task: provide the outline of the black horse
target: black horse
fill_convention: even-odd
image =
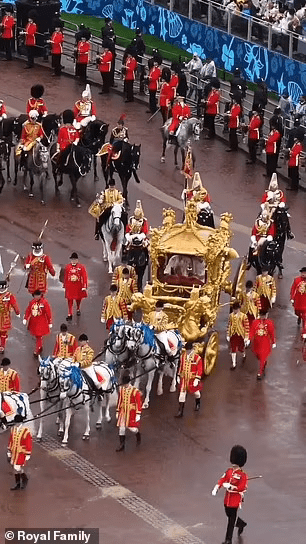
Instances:
[[[11,151],[16,145],[20,139],[22,130],[22,125],[28,118],[26,114],[22,114],[18,117],[10,117],[3,119],[2,123],[1,132],[1,139],[5,144],[7,150],[5,156],[6,157],[2,156],[4,161],[6,162],[7,180],[9,182],[11,182],[10,166]]]
[[[93,158],[94,178],[94,182],[100,181],[97,174],[97,160],[96,156],[98,152],[101,148],[105,142],[105,139],[108,131],[109,125],[104,122],[99,120],[96,120],[91,122],[87,125],[81,138],[81,145],[87,148],[91,151]]]
[[[149,261],[149,255],[148,250],[140,241],[139,245],[135,240],[134,243],[130,244],[128,248],[123,256],[123,262],[129,265],[134,267],[137,275],[138,280],[137,285],[138,291],[142,291],[142,287],[143,277],[147,266]]]
[[[70,197],[71,202],[75,200],[77,207],[81,207],[77,190],[77,183],[80,177],[83,177],[90,172],[92,161],[92,155],[90,150],[80,145],[71,145],[59,155],[56,154],[56,144],[53,144],[50,151],[53,177],[55,182],[55,191],[58,195],[59,188],[62,184],[62,174],[68,174],[72,187]],[[58,182],[58,173],[61,177],[60,182]]]
[[[2,191],[5,183],[5,180],[2,171],[4,169],[2,165],[3,163],[8,164],[8,159],[10,151],[8,145],[4,140],[0,139],[0,195]]]
[[[275,238],[279,245],[280,255],[280,267],[277,265],[279,269],[279,274],[278,276],[281,280],[282,276],[282,271],[283,267],[282,262],[282,258],[286,240],[291,240],[295,237],[291,230],[290,221],[289,219],[290,215],[288,212],[288,208],[284,207],[280,207],[278,206],[273,214],[273,218],[275,222],[276,230],[277,233]]]
[[[101,155],[101,162],[104,178],[105,178],[106,186],[108,186],[108,180],[113,178],[114,172],[118,173],[121,181],[126,207],[129,207],[128,200],[128,193],[127,189],[128,183],[133,173],[136,182],[140,183],[137,173],[137,169],[139,168],[141,145],[137,145],[122,141],[118,141],[116,144],[116,150],[119,154],[118,159],[111,159],[110,164],[108,164],[108,154]]]

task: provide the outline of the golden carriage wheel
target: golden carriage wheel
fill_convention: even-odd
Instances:
[[[207,343],[205,351],[204,360],[204,373],[205,375],[209,375],[214,367],[215,366],[219,350],[219,337],[218,332],[213,332],[210,337]]]

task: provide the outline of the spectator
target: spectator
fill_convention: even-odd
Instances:
[[[195,99],[197,99],[197,91],[198,79],[202,66],[202,62],[197,53],[193,53],[193,58],[184,66],[186,67],[190,74],[190,82],[189,89],[188,98],[191,98],[194,91],[196,95]]]
[[[306,125],[306,97],[305,95],[301,95],[300,98],[299,103],[296,105],[295,114],[300,117],[300,122],[302,125]]]
[[[235,68],[233,78],[231,82],[231,86],[230,91],[233,95],[236,94],[237,96],[237,92],[241,93],[242,100],[243,99],[244,99],[246,95],[247,85],[245,81],[241,76],[241,73],[239,68]]]

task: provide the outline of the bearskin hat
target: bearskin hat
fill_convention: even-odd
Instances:
[[[36,21],[38,16],[37,11],[33,9],[28,12],[28,19],[32,19],[35,23]]]
[[[72,124],[74,120],[74,114],[72,110],[68,109],[66,110],[64,110],[62,115],[63,119],[63,123],[66,124]]]
[[[161,77],[165,82],[169,83],[171,78],[171,72],[169,68],[168,67],[164,67],[162,70],[162,74]]]
[[[81,33],[80,37],[83,38],[85,38],[86,41],[90,40],[91,36],[91,34],[89,30],[90,29],[84,28]]]
[[[5,12],[12,13],[13,13],[13,6],[10,4],[6,4],[4,7]]]
[[[174,62],[172,62],[171,66],[171,70],[175,72],[177,74],[179,71],[179,67],[178,63]]]
[[[245,464],[247,460],[247,452],[245,448],[240,445],[236,445],[232,447],[230,455],[230,461],[233,465],[237,465],[242,468]]]
[[[58,18],[54,18],[56,19],[53,19],[52,25],[54,29],[57,28],[62,28],[60,29],[64,28],[64,23]]]
[[[44,93],[44,86],[40,84],[36,84],[31,87],[31,95],[32,97],[37,99],[41,98]]]
[[[216,89],[220,89],[220,82],[218,78],[212,78],[211,81],[211,86]]]

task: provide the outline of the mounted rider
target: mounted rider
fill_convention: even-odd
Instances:
[[[283,192],[279,189],[278,185],[277,174],[273,172],[269,186],[262,198],[262,202],[261,206],[262,210],[266,207],[266,203],[268,203],[269,210],[272,217],[274,212],[277,207],[285,208],[286,199]]]
[[[9,367],[11,363],[10,358],[4,357],[1,363],[0,374],[0,393],[7,392],[21,392],[20,381],[20,377],[17,371]]]
[[[143,247],[147,247],[149,242],[148,238],[149,232],[149,227],[147,219],[144,216],[142,205],[140,200],[137,200],[135,209],[133,214],[129,219],[128,224],[126,228],[126,233],[125,237],[127,245],[142,245]]]
[[[128,132],[128,128],[124,126],[124,121],[127,115],[123,113],[120,117],[116,125],[112,130],[109,143],[107,163],[109,165],[112,158],[116,160],[119,156],[122,149],[122,142],[128,142],[129,140]]]
[[[109,187],[107,188],[99,194],[97,193],[95,201],[91,205],[87,211],[96,219],[95,238],[97,240],[99,240],[99,236],[101,236],[101,226],[104,220],[103,216],[106,211],[111,209],[115,204],[123,205],[124,201],[123,195],[120,190],[115,187],[115,181],[111,179],[109,181]]]
[[[149,325],[154,329],[156,337],[162,344],[164,348],[169,360],[172,361],[176,350],[176,346],[170,345],[169,340],[167,333],[167,330],[173,329],[173,327],[169,326],[167,314],[163,310],[164,304],[160,299],[156,303],[155,310],[149,313]]]
[[[191,110],[189,105],[185,103],[185,98],[181,96],[177,96],[175,99],[173,108],[172,109],[172,121],[169,127],[169,139],[170,143],[177,143],[177,137],[179,133],[182,121],[191,118]]]
[[[275,237],[276,233],[275,225],[272,219],[268,203],[265,203],[264,207],[261,212],[259,216],[256,220],[254,226],[252,230],[251,241],[251,247],[253,251],[253,255],[256,255],[258,253],[258,249],[263,245],[265,241],[271,241]]]
[[[44,93],[44,85],[38,84],[31,87],[31,97],[28,99],[26,107],[26,113],[29,114],[33,110],[35,110],[39,113],[38,118],[40,122],[43,117],[47,117],[48,111],[45,100],[42,97]]]
[[[77,101],[74,106],[74,115],[75,119],[74,124],[75,128],[79,130],[80,129],[86,127],[88,123],[96,120],[96,107],[95,103],[91,100],[91,93],[90,86],[91,85],[87,84],[85,89],[82,93],[82,99]]]
[[[183,191],[181,197],[186,205],[188,201],[193,200],[199,203],[206,203],[210,204],[211,200],[209,195],[207,191],[203,186],[199,172],[195,172],[193,177],[191,189],[187,186]]]
[[[39,114],[37,110],[31,110],[29,113],[29,119],[23,124],[22,129],[21,138],[19,143],[16,149],[16,156],[20,155],[24,152],[23,156],[25,157],[27,153],[35,146],[38,141],[39,143],[44,136],[42,125],[38,121]]]
[[[69,154],[71,150],[70,146],[79,144],[80,137],[80,131],[75,128],[74,124],[74,114],[72,110],[64,110],[62,116],[63,120],[63,124],[59,129],[57,141],[57,149],[56,153],[52,156],[52,160],[59,166],[63,163],[65,163]]]
[[[78,339],[79,345],[75,351],[73,356],[75,364],[76,362],[80,369],[85,372],[87,376],[91,379],[95,387],[99,390],[102,386],[102,382],[99,381],[92,362],[94,357],[94,350],[89,346],[88,342],[88,338],[86,334],[81,334]]]

